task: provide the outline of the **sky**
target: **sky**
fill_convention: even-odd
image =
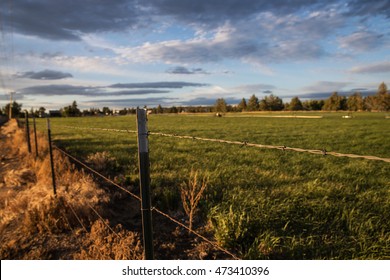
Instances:
[[[280,97],[287,102],[295,95],[302,100],[328,98],[334,90],[345,96],[359,90],[364,95],[374,94],[382,81],[390,87],[390,0],[327,0],[160,0],[0,0],[0,108],[9,102],[10,92],[14,92],[14,99],[26,109],[42,107],[56,109],[70,105],[75,99],[80,108],[101,108],[105,106],[116,109],[143,106],[161,106],[213,105],[218,98],[224,98],[230,105],[238,104],[242,98],[248,99],[253,93],[259,98],[272,94]]]

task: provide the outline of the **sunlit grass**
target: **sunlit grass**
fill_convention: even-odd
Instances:
[[[204,199],[200,203],[205,223],[209,221],[220,244],[246,258],[269,259],[390,259],[390,164],[385,162],[317,155],[278,150],[271,150],[192,140],[183,140],[150,135],[151,178],[154,204],[164,209],[175,210],[180,208],[179,186],[188,180],[192,169],[207,172],[210,176]],[[340,118],[344,113],[320,114],[324,117],[320,119],[281,118],[267,118],[241,114],[217,118],[210,115],[153,115],[149,117],[149,129],[153,132],[160,132],[265,144],[314,149],[383,157],[390,157],[390,140],[389,120],[381,113],[356,113],[352,119]],[[129,177],[134,184],[138,175],[136,135],[132,133],[109,132],[63,128],[64,125],[86,127],[112,128],[135,130],[135,116],[121,117],[53,119],[52,133],[56,143],[65,147],[71,153],[83,159],[97,152],[109,151],[117,160],[120,167],[117,171]]]

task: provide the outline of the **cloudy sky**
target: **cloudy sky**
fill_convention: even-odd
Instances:
[[[242,97],[249,98],[253,93],[260,98],[271,93],[282,98],[286,101],[295,96],[302,98],[327,98],[334,90],[346,95],[358,89],[365,95],[374,92],[382,81],[390,85],[390,2],[386,0],[327,0],[161,0],[0,0],[0,106],[4,106],[9,99],[9,92],[14,90],[16,99],[26,108],[43,106],[47,108],[60,108],[76,100],[81,108],[108,106],[118,108],[160,104],[164,106],[181,105],[205,105],[214,104],[216,99],[222,97],[232,104],[238,103]]]

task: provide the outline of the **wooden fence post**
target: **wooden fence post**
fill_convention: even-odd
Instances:
[[[53,187],[53,191],[55,197],[56,195],[56,186],[55,173],[53,157],[52,148],[51,133],[50,120],[51,119],[47,118],[48,140],[49,148],[49,152],[51,167],[52,181]]]
[[[147,114],[146,110],[142,109],[137,109],[137,122],[138,144],[139,172],[140,182],[141,204],[141,208],[143,231],[143,239],[145,259],[150,260],[154,259],[153,242],[152,215],[151,208],[150,185],[150,163],[149,158],[148,137],[147,118]]]

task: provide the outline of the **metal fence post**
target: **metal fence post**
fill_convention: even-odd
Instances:
[[[143,231],[143,238],[145,259],[150,260],[154,258],[153,243],[152,215],[151,208],[150,185],[150,164],[149,157],[148,138],[147,117],[147,113],[145,109],[137,109],[137,122],[138,144],[139,172],[140,182],[141,204],[141,208]]]
[[[35,145],[35,155],[37,159],[38,157],[38,146],[37,137],[36,124],[36,120],[34,112],[33,114],[33,129],[34,133]]]
[[[30,136],[29,123],[28,112],[29,111],[25,110],[25,122],[26,134],[26,138],[28,150],[29,153],[31,153],[31,147]]]
[[[53,188],[53,192],[56,197],[56,186],[55,173],[53,157],[52,148],[51,133],[50,120],[51,119],[47,118],[48,140],[49,148],[49,152],[51,167],[51,171]]]

